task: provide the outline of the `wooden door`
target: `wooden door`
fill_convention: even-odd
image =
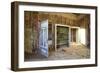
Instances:
[[[43,56],[48,57],[48,20],[45,20],[41,22],[40,32],[39,41],[39,46],[40,52]]]

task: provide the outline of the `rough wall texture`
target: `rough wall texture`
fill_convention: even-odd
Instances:
[[[24,27],[24,44],[25,52],[32,53],[32,51],[34,51],[38,48],[39,40],[39,29],[40,25],[39,27],[39,22],[37,13],[29,12],[30,11],[25,11],[25,18],[24,16],[25,19],[24,24],[25,22]]]
[[[31,22],[30,23],[31,18],[30,15],[32,15],[28,12],[25,12],[24,15],[25,15],[24,18],[24,24],[25,22],[24,27],[24,44],[25,52],[32,53],[32,47],[31,34],[32,33]]]
[[[24,48],[25,46],[25,51],[29,53],[32,53],[32,50],[36,50],[38,48],[39,42],[39,37],[40,23],[43,19],[44,20],[48,19],[49,23],[52,24],[52,29],[53,27],[52,32],[53,39],[52,37],[53,40],[53,48],[55,43],[54,42],[55,41],[54,34],[55,34],[54,30],[55,26],[53,25],[57,24],[60,24],[73,26],[77,26],[83,28],[87,29],[86,30],[86,33],[87,47],[90,43],[90,26],[89,28],[90,22],[90,15],[84,15],[86,16],[82,15],[77,20],[77,17],[75,15],[71,14],[67,14],[67,16],[64,15],[66,14],[61,14],[63,15],[59,14],[51,13],[37,12],[25,11],[25,22],[24,20],[25,24],[25,28],[24,26],[25,30],[24,29],[25,33],[24,31],[25,36],[24,41],[25,41],[24,46],[25,44]]]

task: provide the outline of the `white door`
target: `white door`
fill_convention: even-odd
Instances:
[[[39,41],[39,46],[40,52],[43,56],[48,57],[48,20],[45,20],[41,22],[40,32]]]

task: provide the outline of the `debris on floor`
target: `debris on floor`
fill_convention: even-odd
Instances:
[[[50,51],[49,53],[49,57],[45,57],[39,54],[35,55],[36,56],[32,55],[28,58],[27,56],[27,59],[24,60],[27,61],[38,61],[51,60],[64,60],[77,59],[86,59],[90,58],[90,49],[85,46],[81,44],[77,45],[73,44],[75,45],[70,45],[70,47],[66,47],[58,48],[57,51]]]

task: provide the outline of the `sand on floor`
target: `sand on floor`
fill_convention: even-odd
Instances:
[[[40,55],[30,56],[31,57],[26,60],[27,61],[38,61],[51,60],[64,60],[77,59],[85,59],[90,58],[90,49],[85,46],[81,44],[71,44],[70,47],[62,47],[57,49],[57,51],[50,51],[49,53],[49,57],[45,57],[39,54]]]
[[[62,59],[85,59],[90,58],[90,49],[83,45],[72,45],[69,47],[64,47],[60,48],[55,52],[51,52],[50,55],[49,59],[59,59],[57,58]]]

